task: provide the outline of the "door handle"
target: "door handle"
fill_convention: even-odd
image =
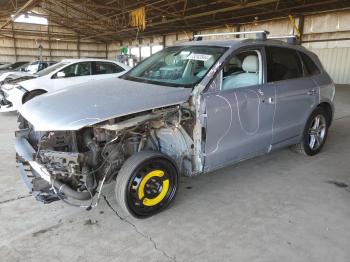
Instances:
[[[276,103],[274,102],[274,98],[272,97],[267,98],[266,100],[264,99],[263,98],[262,103],[267,103],[272,104]]]
[[[317,93],[318,92],[314,89],[309,90],[306,94],[309,95],[316,95]]]

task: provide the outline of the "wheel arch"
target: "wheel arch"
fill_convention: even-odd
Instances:
[[[333,107],[330,103],[326,101],[322,101],[317,107],[324,109],[327,114],[327,122],[328,126],[331,126],[333,118],[334,112]]]
[[[23,95],[22,100],[22,104],[24,104],[25,100],[28,96],[30,94],[36,92],[40,93],[40,95],[48,92],[47,90],[43,89],[34,89],[29,91],[28,91]]]

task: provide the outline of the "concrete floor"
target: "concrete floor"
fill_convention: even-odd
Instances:
[[[350,135],[350,87],[338,86],[336,98],[337,110],[334,123],[330,130],[328,140],[322,153],[314,157],[308,157],[296,154],[286,149],[196,178],[183,178],[177,198],[173,206],[164,212],[150,219],[138,220],[132,218],[120,219],[114,211],[116,204],[112,185],[108,185],[103,192],[107,199],[102,199],[98,207],[90,211],[74,208],[58,202],[48,205],[41,204],[28,195],[16,171],[13,144],[13,132],[16,128],[16,114],[0,114],[0,237],[0,261],[175,261],[273,261],[342,262],[349,261],[350,253],[350,188]]]

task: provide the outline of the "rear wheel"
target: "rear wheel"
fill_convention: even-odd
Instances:
[[[312,113],[309,118],[307,122],[303,133],[303,137],[302,142],[292,147],[292,150],[311,156],[315,155],[321,151],[323,147],[327,137],[328,133],[328,125],[329,121],[327,118],[327,114],[323,108],[316,108]]]
[[[174,161],[167,156],[158,152],[148,151],[143,151],[135,154],[125,161],[125,162],[118,174],[116,182],[115,192],[117,201],[123,212],[139,218],[145,218],[153,215],[165,209],[174,199],[178,185],[178,170]]]

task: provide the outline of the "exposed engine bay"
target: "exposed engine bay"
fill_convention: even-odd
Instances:
[[[38,172],[46,172],[47,177],[40,175],[46,182],[46,190],[51,190],[53,194],[57,196],[57,200],[63,200],[66,196],[80,200],[90,200],[98,192],[98,198],[103,184],[113,181],[116,177],[125,160],[137,152],[148,150],[161,152],[169,156],[176,161],[181,174],[188,176],[193,175],[194,147],[193,139],[194,125],[194,117],[189,105],[173,106],[130,115],[109,120],[90,127],[86,127],[77,131],[36,132],[29,122],[20,117],[20,130],[17,135],[25,138],[34,150],[35,154],[31,168]]]

